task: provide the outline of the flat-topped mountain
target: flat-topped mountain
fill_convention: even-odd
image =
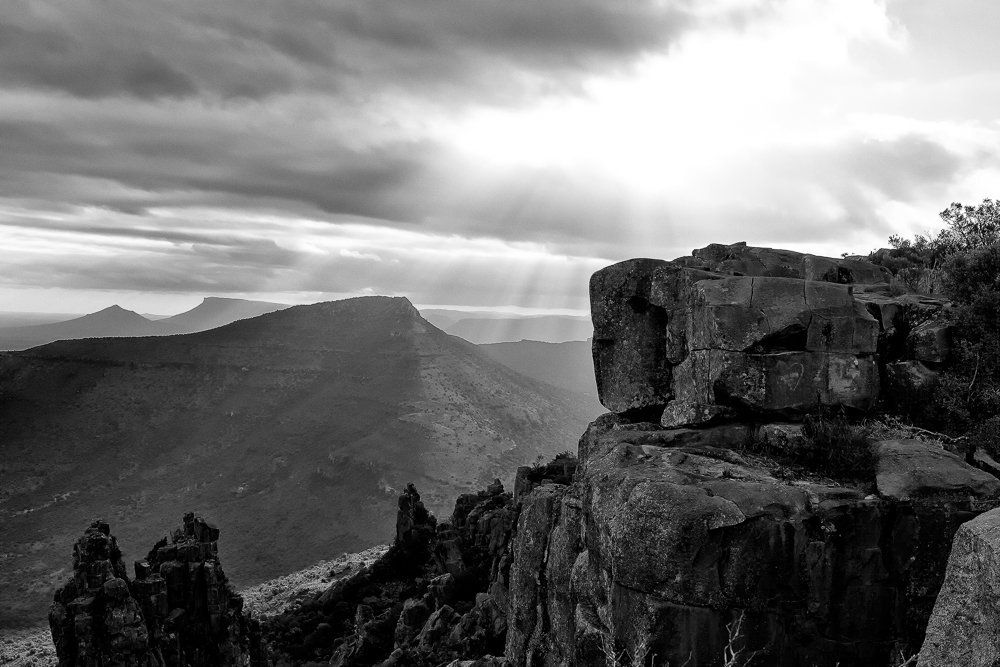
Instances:
[[[227,527],[227,539],[220,547],[234,583],[246,586],[344,551],[355,551],[379,542],[392,531],[397,493],[411,480],[419,484],[429,508],[444,513],[459,495],[497,477],[510,481],[517,466],[573,447],[588,418],[584,397],[527,378],[494,361],[475,346],[432,327],[404,298],[369,297],[291,308],[203,332],[179,336],[61,341],[27,351],[0,354],[0,539],[4,554],[0,561],[0,626],[41,619],[55,586],[65,577],[67,557],[80,526],[100,516],[112,522],[127,559],[143,556],[156,531],[185,506]]]
[[[225,325],[238,320],[245,319],[288,308],[288,304],[217,297],[206,297],[197,307],[183,313],[156,321],[163,329],[170,328],[172,333],[191,333],[210,329]]]

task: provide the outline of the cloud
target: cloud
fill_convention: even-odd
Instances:
[[[57,89],[82,97],[97,97],[125,93],[144,98],[167,96],[177,97],[195,94],[198,90],[192,80],[163,60],[140,48],[131,52],[123,51],[105,43],[98,44],[84,43],[64,32],[53,29],[32,31],[13,25],[0,23],[0,83],[7,85],[20,85]]]
[[[10,0],[0,31],[0,82],[6,85],[52,88],[83,97],[179,97],[209,94],[257,99],[281,93],[306,90],[333,92],[348,89],[363,95],[386,86],[455,96],[475,93],[495,99],[519,91],[532,73],[554,83],[553,74],[570,79],[593,71],[626,65],[640,53],[665,47],[691,23],[690,11],[654,0],[511,0],[500,3],[487,0],[426,0],[417,4],[381,0],[297,0],[276,4],[267,0],[205,3],[198,0],[83,0],[70,4],[44,0]]]
[[[588,273],[601,263],[637,255],[673,257],[710,242],[739,240],[840,254],[836,244],[867,250],[895,231],[924,228],[949,201],[987,197],[1000,167],[1000,129],[993,120],[1000,97],[1000,65],[988,29],[977,23],[971,0],[940,8],[923,0],[753,0],[420,0],[311,0],[216,2],[200,0],[6,0],[0,26],[0,219],[8,252],[0,271],[9,285],[79,285],[97,290],[129,285],[142,290],[342,294],[366,288],[419,295],[421,301],[566,298],[579,307]],[[970,46],[943,57],[966,34]]]

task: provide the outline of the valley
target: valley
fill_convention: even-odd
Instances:
[[[227,528],[219,551],[236,586],[249,586],[344,552],[356,552],[385,540],[392,530],[398,493],[408,481],[418,484],[431,511],[447,515],[456,497],[499,477],[509,484],[517,466],[576,447],[577,438],[594,414],[586,396],[523,376],[498,363],[472,344],[438,330],[403,298],[367,297],[281,310],[200,333],[172,336],[63,341],[0,356],[0,523],[0,627],[30,625],[43,619],[52,590],[67,576],[71,545],[81,527],[99,516],[110,522],[130,561],[139,557],[176,522],[178,511],[196,511]]]

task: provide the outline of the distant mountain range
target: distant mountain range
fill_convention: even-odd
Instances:
[[[222,527],[221,549],[227,572],[239,587],[272,578],[344,551],[355,551],[382,541],[392,534],[399,490],[414,481],[432,512],[446,516],[458,495],[499,477],[509,484],[517,466],[572,448],[594,412],[592,398],[515,372],[476,346],[430,325],[404,298],[367,297],[284,309],[198,333],[152,337],[94,338],[57,342],[26,351],[0,353],[0,601],[0,628],[42,619],[54,588],[64,582],[70,567],[73,541],[96,516],[110,521],[128,559],[137,559],[187,511],[197,511]],[[76,321],[84,333],[83,322],[109,321],[136,333],[156,324],[122,309],[110,309]]]
[[[59,322],[22,326],[0,328],[0,350],[22,350],[59,340],[101,337],[124,337],[170,335],[198,332],[224,325],[240,319],[249,318],[290,307],[286,304],[216,297],[207,297],[196,308],[177,315],[153,320],[115,305],[94,313]]]
[[[448,333],[459,336],[473,343],[482,344],[528,340],[555,343],[570,341],[583,341],[593,336],[593,328],[590,318],[583,316],[555,315],[517,316],[506,313],[484,312],[479,311],[471,312],[443,309],[425,309],[420,312],[429,321]]]

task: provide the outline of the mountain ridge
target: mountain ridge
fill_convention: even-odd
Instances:
[[[97,312],[53,323],[0,328],[0,349],[17,350],[28,349],[59,340],[72,340],[86,338],[161,336],[192,333],[217,327],[239,320],[256,316],[289,307],[285,304],[218,297],[205,297],[198,306],[177,315],[153,320],[117,305],[110,306]]]
[[[0,626],[36,620],[50,591],[63,575],[65,556],[80,524],[101,514],[114,523],[129,558],[137,558],[158,536],[148,532],[186,507],[230,527],[225,555],[227,571],[238,585],[247,585],[295,570],[338,551],[356,551],[384,540],[393,526],[397,490],[415,479],[433,510],[447,512],[456,496],[501,476],[509,482],[517,466],[573,447],[589,416],[581,396],[531,380],[491,359],[474,345],[435,328],[404,298],[362,297],[338,302],[293,307],[197,333],[173,336],[58,341],[32,350],[0,354],[0,421],[6,433],[0,448],[0,538],[9,557],[0,560],[0,593],[10,608],[0,610]]]

